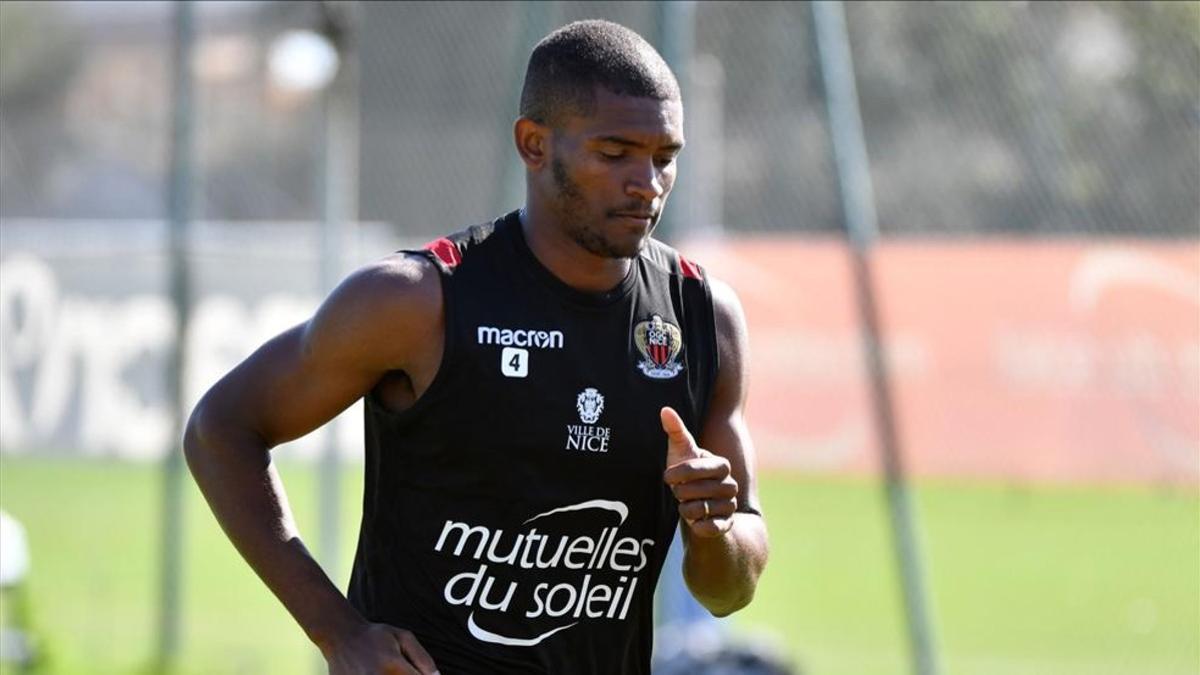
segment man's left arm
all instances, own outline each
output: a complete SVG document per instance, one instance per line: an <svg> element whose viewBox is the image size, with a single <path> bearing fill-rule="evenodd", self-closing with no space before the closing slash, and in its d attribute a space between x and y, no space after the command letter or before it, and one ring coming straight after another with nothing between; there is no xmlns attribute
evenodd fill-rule
<svg viewBox="0 0 1200 675"><path fill-rule="evenodd" d="M683 572L686 583L697 600L716 616L726 616L747 605L753 597L757 581L768 559L768 538L755 485L754 450L744 418L748 342L744 314L736 295L726 284L710 279L713 300L720 365L706 418L702 422L698 443L673 409L663 408L662 424L669 437L667 467L664 477L679 501L682 537L685 549Z"/></svg>

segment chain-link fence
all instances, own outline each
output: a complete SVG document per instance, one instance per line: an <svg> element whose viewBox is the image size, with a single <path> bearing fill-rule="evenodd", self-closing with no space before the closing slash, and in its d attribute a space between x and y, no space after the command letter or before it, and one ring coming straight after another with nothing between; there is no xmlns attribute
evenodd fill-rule
<svg viewBox="0 0 1200 675"><path fill-rule="evenodd" d="M1055 233L1194 236L1199 230L1195 187L1200 179L1197 8L1194 3L854 3L848 6L848 22L882 229L887 234ZM833 232L841 227L809 7L801 3L698 3L682 14L651 3L533 3L364 3L343 37L360 62L361 144L358 193L361 219L395 222L403 233L421 237L489 217L520 202L524 184L509 133L528 49L547 31L571 19L600 16L623 22L662 46L682 41L674 64L684 77L692 146L685 155L680 226L741 231ZM6 218L147 218L162 214L167 122L167 7L6 2L3 26L3 144L0 148L0 213ZM196 216L224 220L289 220L313 217L319 207L317 140L321 132L318 96L284 90L272 81L268 65L272 41L288 28L327 26L319 5L217 4L200 6L198 141L201 172Z"/></svg>
<svg viewBox="0 0 1200 675"><path fill-rule="evenodd" d="M1027 3L850 4L847 10L883 231L890 233L1148 235L1195 236L1200 230L1196 185L1200 184L1200 30L1200 7L1193 3Z"/></svg>

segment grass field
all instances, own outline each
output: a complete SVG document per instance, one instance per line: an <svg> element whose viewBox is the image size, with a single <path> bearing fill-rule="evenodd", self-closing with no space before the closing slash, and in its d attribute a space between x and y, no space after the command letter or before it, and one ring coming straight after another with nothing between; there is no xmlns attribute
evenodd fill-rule
<svg viewBox="0 0 1200 675"><path fill-rule="evenodd" d="M1200 500L1194 490L1167 492L1128 488L1021 488L992 484L922 483L916 492L943 672L972 675L1167 675L1200 673ZM160 496L158 471L152 466L105 462L4 457L0 459L0 506L24 522L31 540L34 568L28 583L35 625L47 648L52 673L147 673L155 637ZM871 481L767 474L760 485L772 533L773 557L754 604L730 620L736 629L768 631L787 648L807 675L878 675L907 673L902 615L881 495ZM184 644L179 673L316 673L318 658L299 630L236 555L193 487L187 499ZM314 542L316 521L314 471L298 464L282 468L298 521ZM340 576L345 577L357 522L359 489L357 468L344 473L346 523Z"/></svg>

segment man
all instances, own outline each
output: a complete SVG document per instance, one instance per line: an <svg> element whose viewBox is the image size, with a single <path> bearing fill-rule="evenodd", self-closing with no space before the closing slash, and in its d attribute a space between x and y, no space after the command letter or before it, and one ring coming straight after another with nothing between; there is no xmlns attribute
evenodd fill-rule
<svg viewBox="0 0 1200 675"><path fill-rule="evenodd" d="M358 270L333 291L311 319L271 340L212 387L195 408L184 445L191 471L230 540L325 655L332 673L648 673L654 588L679 518L683 520L684 574L693 593L714 615L727 615L748 603L767 558L767 539L754 488L751 443L742 418L746 341L743 315L732 291L650 237L676 176L676 157L683 146L681 101L675 77L654 49L633 32L611 22L591 21L570 24L540 41L530 57L514 138L528 175L525 209ZM299 539L268 449L316 429L360 398L366 398L366 485L359 543L347 599L327 577Z"/></svg>

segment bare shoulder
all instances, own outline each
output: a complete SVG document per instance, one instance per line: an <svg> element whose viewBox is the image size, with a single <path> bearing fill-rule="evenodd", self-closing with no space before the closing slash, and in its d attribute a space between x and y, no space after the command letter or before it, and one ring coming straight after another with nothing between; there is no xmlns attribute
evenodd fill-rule
<svg viewBox="0 0 1200 675"><path fill-rule="evenodd" d="M440 284L438 280L438 272L430 261L418 255L399 252L365 265L351 273L335 290L333 296L341 302L356 306L360 304L372 310L385 310L393 306L400 306L405 309L415 309L436 304L440 299Z"/></svg>
<svg viewBox="0 0 1200 675"><path fill-rule="evenodd" d="M745 318L740 299L733 288L722 280L709 276L708 280L714 308L714 312L719 332L722 327L730 329L739 329L744 333L745 325Z"/></svg>
<svg viewBox="0 0 1200 675"><path fill-rule="evenodd" d="M745 314L741 302L733 288L719 279L709 277L708 281L712 298L718 351L721 366L718 375L718 386L723 387L734 383L739 399L744 383L744 377L748 348L748 337Z"/></svg>
<svg viewBox="0 0 1200 675"><path fill-rule="evenodd" d="M443 321L442 292L438 271L429 260L414 254L396 253L363 266L345 278L322 304L306 327L304 336L305 350L321 351L327 344L354 345L353 351L369 350L385 361L388 368L400 368L412 346L432 336L440 336Z"/></svg>

